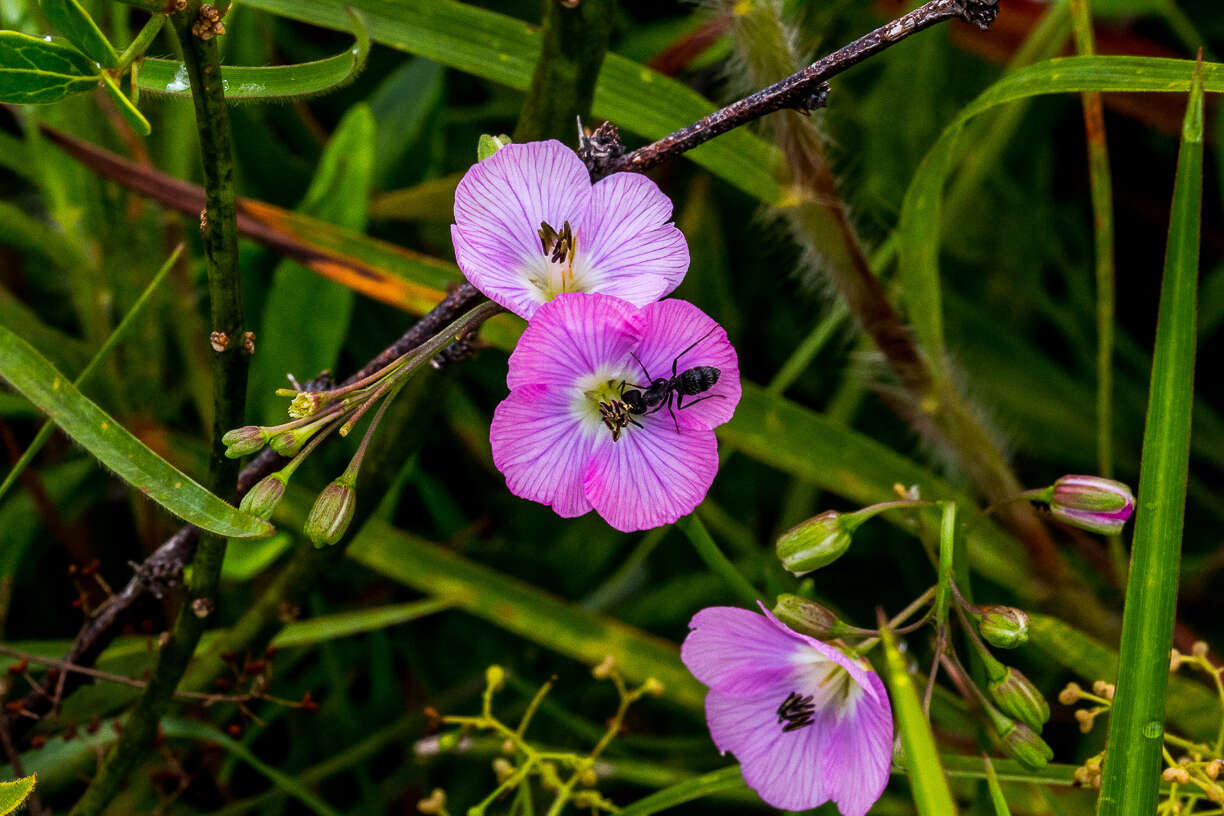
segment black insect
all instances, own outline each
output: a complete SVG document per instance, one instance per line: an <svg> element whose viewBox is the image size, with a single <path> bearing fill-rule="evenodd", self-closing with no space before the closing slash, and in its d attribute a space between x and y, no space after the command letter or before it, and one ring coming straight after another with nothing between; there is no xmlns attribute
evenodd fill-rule
<svg viewBox="0 0 1224 816"><path fill-rule="evenodd" d="M677 433L679 433L678 421L672 408L673 397L675 397L677 411L711 398L726 398L721 394L712 394L684 403L683 396L694 396L706 392L716 384L721 374L720 369L712 366L697 366L678 372L678 361L716 330L712 329L677 355L673 361L671 378L652 378L636 354L629 352L649 381L649 385L639 385L626 382L621 382L621 399L631 414L640 415L658 412L665 404L672 417Z"/></svg>

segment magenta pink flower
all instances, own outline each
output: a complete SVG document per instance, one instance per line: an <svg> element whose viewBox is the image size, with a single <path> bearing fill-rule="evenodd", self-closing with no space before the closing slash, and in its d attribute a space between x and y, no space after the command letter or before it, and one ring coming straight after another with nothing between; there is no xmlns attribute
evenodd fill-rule
<svg viewBox="0 0 1224 816"><path fill-rule="evenodd" d="M739 761L745 782L768 803L782 810L803 811L833 800L844 816L863 816L880 797L887 783L892 758L893 724L890 704L880 678L864 663L852 659L833 646L790 630L763 607L764 617L741 608L711 607L696 613L682 647L682 660L696 678L711 689L706 698L707 719L713 741L721 752L731 751Z"/></svg>
<svg viewBox="0 0 1224 816"><path fill-rule="evenodd" d="M671 523L690 512L702 501L716 474L718 463L714 427L731 419L741 394L737 357L722 327L692 304L679 300L659 301L640 308L618 298L602 294L566 293L539 307L510 357L507 378L510 394L495 410L490 432L493 459L514 495L551 506L561 517L578 517L593 509L618 531L634 531ZM657 386L673 379L673 368L702 389L683 395Z"/></svg>
<svg viewBox="0 0 1224 816"><path fill-rule="evenodd" d="M670 293L683 279L690 261L685 236L670 222L672 203L645 175L617 172L592 185L587 169L575 152L556 141L509 144L468 170L456 189L452 235L457 262L467 279L489 298L525 319L531 319L538 307L562 292L604 292L641 307Z"/></svg>

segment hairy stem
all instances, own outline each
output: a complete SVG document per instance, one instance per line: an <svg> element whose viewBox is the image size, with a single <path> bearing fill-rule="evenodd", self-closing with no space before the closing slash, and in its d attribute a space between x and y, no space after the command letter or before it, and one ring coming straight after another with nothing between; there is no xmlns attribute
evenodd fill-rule
<svg viewBox="0 0 1224 816"><path fill-rule="evenodd" d="M570 9L555 0L544 0L545 6L542 29L542 44L540 57L536 64L531 84L513 136L516 142L555 138L570 144L574 138L577 118L589 116L596 81L607 49L612 20L610 0L583 0Z"/></svg>
<svg viewBox="0 0 1224 816"><path fill-rule="evenodd" d="M248 363L243 347L243 321L237 263L237 224L230 129L221 76L220 56L216 40L200 40L190 30L200 5L198 0L172 18L173 28L180 42L191 83L205 181L207 216L204 243L207 264L214 354L211 362L214 406L212 436L207 487L218 495L230 494L238 474L238 462L225 456L221 436L227 429L242 424ZM72 811L73 816L95 816L103 811L119 791L125 778L152 746L161 716L165 713L204 630L206 618L213 609L226 543L224 538L203 534L196 548L177 618L147 685L129 715L119 740Z"/></svg>

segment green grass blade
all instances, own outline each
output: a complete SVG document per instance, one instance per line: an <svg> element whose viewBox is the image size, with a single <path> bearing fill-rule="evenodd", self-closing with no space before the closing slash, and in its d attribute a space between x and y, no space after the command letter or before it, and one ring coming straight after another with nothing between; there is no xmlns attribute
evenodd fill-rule
<svg viewBox="0 0 1224 816"><path fill-rule="evenodd" d="M290 623L274 638L271 645L277 648L308 646L332 640L380 630L410 622L454 607L453 601L435 598L390 605L320 616Z"/></svg>
<svg viewBox="0 0 1224 816"><path fill-rule="evenodd" d="M453 0L250 0L245 5L323 27L345 28L344 6L349 5L365 14L373 40L384 45L425 57L442 64L522 91L528 87L541 46L539 31L519 20ZM611 52L605 58L596 89L592 113L650 139L659 138L714 111L716 107L684 84ZM742 127L717 138L685 155L711 172L768 204L781 200L784 191L774 174L778 164L777 150Z"/></svg>
<svg viewBox="0 0 1224 816"><path fill-rule="evenodd" d="M150 282L131 308L73 382L73 386L80 387L89 379L103 361L134 324L153 294L172 268L182 251L181 244L172 253ZM4 496L51 436L55 425L48 421L40 428L35 437L0 485L0 500Z"/></svg>
<svg viewBox="0 0 1224 816"><path fill-rule="evenodd" d="M1118 652L1057 618L1034 613L1030 617L1030 643L1048 658L1090 684L1097 679L1115 683L1118 674ZM1224 712L1220 711L1218 696L1204 685L1182 676L1174 675L1169 680L1166 708L1166 717L1188 737L1202 741L1213 739L1217 735Z"/></svg>
<svg viewBox="0 0 1224 816"><path fill-rule="evenodd" d="M702 560L713 574L717 575L740 600L751 608L761 599L761 595L719 548L698 516L694 513L677 521L676 526L687 536Z"/></svg>
<svg viewBox="0 0 1224 816"><path fill-rule="evenodd" d="M4 327L0 325L0 376L44 412L70 437L123 479L178 517L205 530L234 538L246 538L267 535L272 529L266 522L243 513L215 496L147 447L109 415L87 398L30 345Z"/></svg>
<svg viewBox="0 0 1224 816"><path fill-rule="evenodd" d="M223 72L226 89L226 98L229 102L270 101L284 100L322 94L343 86L354 80L364 67L370 50L370 35L362 15L350 9L345 25L338 26L354 34L356 42L349 50L332 57L294 65L261 67L225 66ZM137 84L142 92L190 99L191 93L186 67L181 62L147 57L141 64Z"/></svg>
<svg viewBox="0 0 1224 816"><path fill-rule="evenodd" d="M916 335L928 353L936 357L943 349L943 323L938 262L941 229L943 188L949 177L964 125L975 116L1000 105L1040 95L1063 93L1108 92L1188 92L1194 67L1193 61L1158 58L1109 56L1060 58L1044 61L1009 73L964 107L942 133L917 170L905 194L899 222L900 242L899 274L905 285L907 312L914 325ZM1203 73L1204 90L1224 93L1224 64L1204 64Z"/></svg>
<svg viewBox="0 0 1224 816"><path fill-rule="evenodd" d="M739 765L735 765L688 779L670 786L635 802L619 811L620 816L649 816L679 805L724 791L741 789L745 787Z"/></svg>
<svg viewBox="0 0 1224 816"><path fill-rule="evenodd" d="M19 104L38 104L55 102L74 94L86 92L96 87L100 81L96 67L93 62L74 48L61 42L50 41L13 31L0 31L0 102Z"/></svg>
<svg viewBox="0 0 1224 816"><path fill-rule="evenodd" d="M1203 150L1203 87L1201 75L1196 72L1184 121L1174 189L1143 446L1130 575L1127 585L1117 691L1111 715L1098 815L1154 812L1157 804L1169 653L1175 616L1188 467L1196 335L1195 314L1199 253Z"/></svg>
<svg viewBox="0 0 1224 816"><path fill-rule="evenodd" d="M163 719L160 726L167 737L216 743L265 777L319 816L340 816L340 812L334 809L308 790L293 777L283 773L262 761L242 743L232 739L210 725L201 722L177 719Z"/></svg>
<svg viewBox="0 0 1224 816"><path fill-rule="evenodd" d="M996 816L1012 816L1000 785L1000 781L990 758L984 754L983 760L990 799Z"/></svg>
<svg viewBox="0 0 1224 816"><path fill-rule="evenodd" d="M125 96L114 79L108 73L102 73L101 77L104 87L124 118L138 135L144 137L150 135L152 129L150 124L131 99Z"/></svg>
<svg viewBox="0 0 1224 816"><path fill-rule="evenodd" d="M36 775L32 774L26 777L10 782L0 782L0 816L12 813L32 794L36 781Z"/></svg>
<svg viewBox="0 0 1224 816"><path fill-rule="evenodd" d="M920 816L954 816L957 811L936 747L930 726L923 712L917 689L907 669L905 658L900 654L894 634L885 626L880 625L886 665L884 676L897 723L904 755L903 761L910 783L914 801Z"/></svg>
<svg viewBox="0 0 1224 816"><path fill-rule="evenodd" d="M48 20L58 32L89 57L104 67L113 68L118 64L118 54L112 45L103 34L95 22L77 0L40 0L39 4Z"/></svg>
<svg viewBox="0 0 1224 816"><path fill-rule="evenodd" d="M352 291L318 275L298 263L286 260L277 265L272 279L258 336L265 339L252 363L251 384L256 421L275 425L286 420L287 400L274 394L276 388L286 386L285 373L290 372L305 382L324 370L335 370L348 328L355 298ZM332 134L299 210L303 213L361 233L365 229L367 203L372 186L375 161L375 122L369 107L363 104L350 108ZM302 342L303 326L309 327L310 342Z"/></svg>

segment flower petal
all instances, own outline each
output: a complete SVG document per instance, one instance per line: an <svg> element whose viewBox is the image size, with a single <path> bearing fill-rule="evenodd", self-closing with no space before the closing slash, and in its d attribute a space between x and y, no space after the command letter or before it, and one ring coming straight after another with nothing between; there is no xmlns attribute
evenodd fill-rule
<svg viewBox="0 0 1224 816"><path fill-rule="evenodd" d="M890 703L880 678L872 671L867 679L874 693L859 696L852 711L844 712L830 731L825 744L822 765L825 775L825 790L838 805L843 816L864 816L880 797L888 781L892 761L894 728Z"/></svg>
<svg viewBox="0 0 1224 816"><path fill-rule="evenodd" d="M788 732L783 731L776 711L792 690L786 684L779 684L754 697L732 697L715 690L708 692L705 703L707 720L713 740L721 752L732 752L740 763L745 782L767 803L782 810L803 811L828 801L827 782L821 763L829 724L827 715L819 712L811 725Z"/></svg>
<svg viewBox="0 0 1224 816"><path fill-rule="evenodd" d="M789 678L794 669L793 654L805 645L775 628L766 618L749 610L733 607L709 607L698 612L689 623L690 630L681 647L681 658L688 670L703 684L728 696L754 696L763 689Z"/></svg>
<svg viewBox="0 0 1224 816"><path fill-rule="evenodd" d="M693 304L675 298L645 305L641 311L643 339L635 352L652 378L673 376L673 362L678 372L699 366L713 366L721 371L717 383L705 393L685 397L685 406L680 412L696 420L705 427L712 428L729 421L742 395L737 356L722 327ZM715 398L705 399L689 408L688 402L710 396ZM695 342L697 346L686 352L686 348ZM641 370L633 363L634 370Z"/></svg>
<svg viewBox="0 0 1224 816"><path fill-rule="evenodd" d="M524 266L540 264L544 252L537 232L544 221L559 231L566 220L576 222L587 208L591 187L588 172L576 153L556 140L507 145L469 169L456 189L454 211L456 223L452 230L457 262L469 281L492 299L524 318L531 318L543 297L522 272Z"/></svg>
<svg viewBox="0 0 1224 816"><path fill-rule="evenodd" d="M512 390L528 384L543 384L573 387L601 371L610 377L621 371L625 360L640 338L638 310L627 302L607 295L583 293L568 293L560 295L540 308L520 338L509 359L506 385Z"/></svg>
<svg viewBox="0 0 1224 816"><path fill-rule="evenodd" d="M689 265L689 252L683 233L670 221L673 203L650 178L636 173L616 173L594 184L587 210L574 226L577 239L576 267L587 291L600 291L620 297L640 306L653 302L674 290L683 279Z"/></svg>
<svg viewBox="0 0 1224 816"><path fill-rule="evenodd" d="M584 486L587 497L598 513L613 527L623 532L647 529L670 523L689 513L704 499L718 469L717 445L714 433L681 413L677 414L678 432L666 412L638 418L644 428L628 427L617 443L606 437L597 447L584 475Z"/></svg>
<svg viewBox="0 0 1224 816"><path fill-rule="evenodd" d="M505 477L509 490L517 496L548 505L561 517L577 517L589 511L591 506L584 493L582 476L597 438L583 431L580 420L571 410L573 393L564 389L540 385L528 385L514 390L496 408L490 429L490 439L494 463Z"/></svg>
<svg viewBox="0 0 1224 816"><path fill-rule="evenodd" d="M812 655L813 659L805 662L817 662L823 658L834 662L846 670L855 683L872 698L876 698L876 689L879 685L878 678L873 671L850 657L834 646L807 635L793 631L777 618L762 602L758 600L758 605L766 617L776 629L816 651L820 655ZM869 682L870 678L875 678L876 684Z"/></svg>

